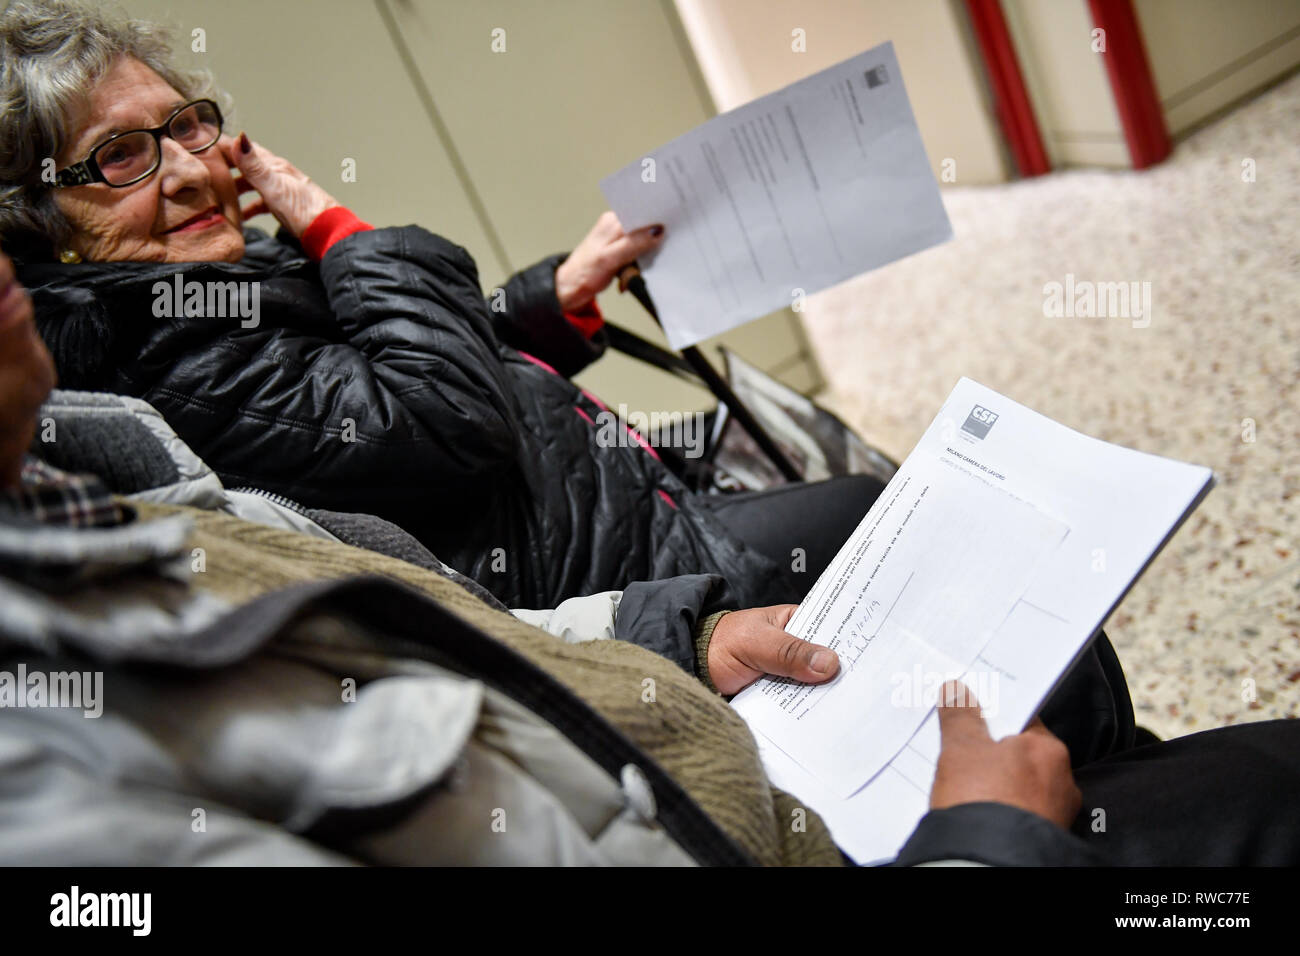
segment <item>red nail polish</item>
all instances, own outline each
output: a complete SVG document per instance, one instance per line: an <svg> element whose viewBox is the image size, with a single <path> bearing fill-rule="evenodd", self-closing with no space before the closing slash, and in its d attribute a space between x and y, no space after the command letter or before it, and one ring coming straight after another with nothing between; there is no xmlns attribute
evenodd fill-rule
<svg viewBox="0 0 1300 956"><path fill-rule="evenodd" d="M247 154L251 152L251 143L246 133L241 133L239 143L241 152Z"/></svg>

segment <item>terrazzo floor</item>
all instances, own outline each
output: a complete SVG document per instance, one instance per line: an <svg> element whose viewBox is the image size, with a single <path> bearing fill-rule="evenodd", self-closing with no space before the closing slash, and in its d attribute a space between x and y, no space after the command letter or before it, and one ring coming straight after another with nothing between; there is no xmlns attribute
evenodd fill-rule
<svg viewBox="0 0 1300 956"><path fill-rule="evenodd" d="M900 459L909 451L961 374L969 376L1050 417L1105 441L1212 467L1219 482L1105 625L1127 674L1139 721L1165 738L1241 721L1300 716L1300 284L1300 77L1296 74L1178 144L1172 158L1149 171L1069 171L996 187L949 187L943 194L956 237L951 242L811 297L805 311L807 333L829 382L822 399L875 444ZM1042 288L1071 274L1078 280L1151 282L1151 323L1142 329L1126 318L1047 318Z"/></svg>

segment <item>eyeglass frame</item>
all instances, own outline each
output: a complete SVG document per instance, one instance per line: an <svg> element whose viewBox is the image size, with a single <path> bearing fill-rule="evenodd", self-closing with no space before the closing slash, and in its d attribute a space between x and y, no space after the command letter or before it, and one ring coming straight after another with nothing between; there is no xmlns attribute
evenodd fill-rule
<svg viewBox="0 0 1300 956"><path fill-rule="evenodd" d="M175 140L170 131L170 125L180 114L199 104L208 104L216 114L218 132L212 141L199 149L186 151L196 155L210 149L220 138L224 125L224 120L219 106L213 99L200 98L181 105L159 126L152 128L141 128L128 130L115 134L93 148L85 159L56 172L54 188L74 187L91 183L102 183L112 188L123 188L140 182L157 172L162 163L162 150L161 141L164 135ZM156 142L158 162L146 172L128 182L117 184L108 182L99 167L96 157L101 150L123 137L144 132L151 134Z"/></svg>

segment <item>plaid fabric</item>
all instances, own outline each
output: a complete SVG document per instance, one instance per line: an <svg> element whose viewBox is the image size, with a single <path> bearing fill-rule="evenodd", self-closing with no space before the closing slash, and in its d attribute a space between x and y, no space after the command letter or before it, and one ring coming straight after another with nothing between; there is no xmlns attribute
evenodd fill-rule
<svg viewBox="0 0 1300 956"><path fill-rule="evenodd" d="M29 455L25 458L21 471L21 487L17 490L7 490L3 493L12 509L41 524L71 527L114 527L125 523L130 517L125 509L117 503L105 485L94 475L84 474L76 475L61 471Z"/></svg>

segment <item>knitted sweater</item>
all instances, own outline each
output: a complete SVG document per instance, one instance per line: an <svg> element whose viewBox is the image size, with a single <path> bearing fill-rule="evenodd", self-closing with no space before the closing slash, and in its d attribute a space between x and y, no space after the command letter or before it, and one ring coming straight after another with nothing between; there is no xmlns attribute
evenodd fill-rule
<svg viewBox="0 0 1300 956"><path fill-rule="evenodd" d="M484 603L445 577L400 560L343 544L239 520L223 514L182 507L134 503L142 519L184 513L196 523L191 546L205 549L206 572L192 575L193 586L237 605L291 584L359 575L380 575L413 586L471 624L520 653L578 695L664 769L754 860L767 865L840 865L844 861L819 816L767 782L750 730L720 696L667 660L640 647L617 640L568 644ZM707 635L716 617L702 627L701 653L707 652Z"/></svg>

